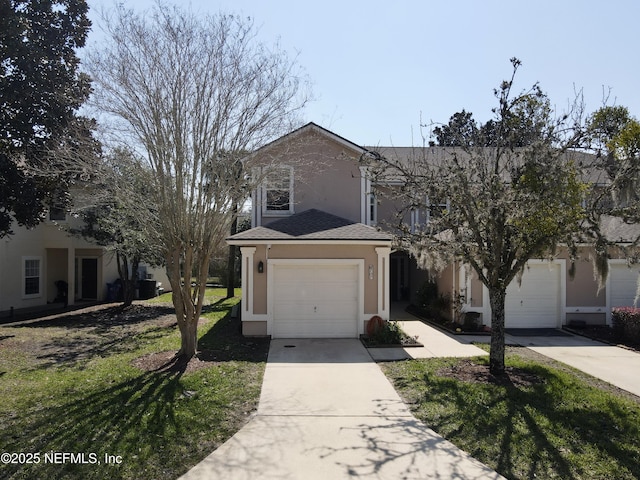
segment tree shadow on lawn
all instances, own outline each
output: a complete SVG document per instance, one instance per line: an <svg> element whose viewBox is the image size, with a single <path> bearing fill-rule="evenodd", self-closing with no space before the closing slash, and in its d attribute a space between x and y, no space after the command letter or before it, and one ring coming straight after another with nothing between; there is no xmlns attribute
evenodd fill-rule
<svg viewBox="0 0 640 480"><path fill-rule="evenodd" d="M135 350L143 344L151 342L166 335L169 328L175 328L175 317L170 309L164 307L140 305L134 305L127 308L117 307L99 308L93 311L72 314L18 325L11 327L19 330L32 331L27 337L13 347L21 349L35 358L37 363L36 368L43 369L54 367L82 367L88 361L92 359Z"/></svg>
<svg viewBox="0 0 640 480"><path fill-rule="evenodd" d="M198 339L198 359L213 361L233 361L266 362L270 343L269 337L246 337L242 335L241 322L239 318L231 318L230 306L222 304L227 300L222 299L215 303L203 308L203 315L214 312L229 311L226 315L217 322Z"/></svg>
<svg viewBox="0 0 640 480"><path fill-rule="evenodd" d="M13 328L52 328L89 329L98 333L120 326L124 327L133 326L162 318L168 316L174 316L174 309L163 305L149 305L135 304L128 307L117 306L105 307L97 306L91 311L74 312L40 320L29 321L13 326Z"/></svg>
<svg viewBox="0 0 640 480"><path fill-rule="evenodd" d="M240 364L226 365L227 361L252 362L265 362L268 353L269 339L247 339L241 335L239 320L225 316L214 324L200 339L201 350L196 360L205 362L207 367L219 366L190 378L186 385L182 380L183 374L193 371L189 364L170 354L154 368L147 368L135 377L119 381L118 371L113 371L113 380L106 379L90 393L75 393L85 387L81 385L66 398L53 399L53 406L41 407L39 403L13 414L10 421L0 423L1 451L30 451L50 452L97 453L101 461L104 454L121 455L125 452L130 456L123 459L123 464L105 466L68 464L7 465L7 473L0 472L1 477L18 474L28 478L99 478L112 477L139 478L142 472L144 478L173 478L215 448L246 421L247 412L255 407L246 403L243 391L247 386L240 372L252 372ZM215 435L201 433L204 425L210 431L214 422L216 431ZM229 310L228 306L211 306L208 311ZM92 352L113 351L108 348L111 341ZM184 385L194 386L198 391L188 391ZM113 474L106 473L105 468L113 468ZM140 458L135 454L140 448ZM68 361L65 367L74 365Z"/></svg>
<svg viewBox="0 0 640 480"><path fill-rule="evenodd" d="M175 404L180 401L189 402L180 380L184 371L184 365L176 365L161 371L144 373L136 377L112 384L88 394L78 397L71 393L69 398L59 400L56 405L44 408L36 405L18 413L23 421L5 422L0 425L0 436L3 440L3 451L16 452L50 452L96 453L103 464L105 454L127 455L138 450L135 445L144 450L140 456L156 458L162 466L162 456L166 443L165 436L186 436L190 434L189 423L181 421L175 417ZM44 459L37 465L6 465L6 476L19 473L26 478L60 478L69 476L87 478L121 477L120 473L109 474L105 469L122 469L128 463L136 463L136 458L124 457L122 466L110 465L45 464Z"/></svg>
<svg viewBox="0 0 640 480"><path fill-rule="evenodd" d="M92 359L133 351L166 335L172 331L177 331L175 312L171 307L150 305L134 305L127 308L117 307L99 308L94 311L66 315L55 318L26 323L11 328L33 329L34 334L13 346L33 355L37 363L34 367L38 369L73 367L81 368ZM241 333L241 322L228 316L232 307L222 298L215 303L204 307L201 323L209 321L203 316L211 313L228 312L225 316L206 331L199 340L197 359L207 363L233 360L257 362L266 361L269 345L269 338L246 339ZM172 352L156 352L155 357L149 356L147 365L138 365L142 370L152 371L172 359ZM49 334L46 330L41 334L41 329L61 329L62 333ZM199 368L208 366L204 364Z"/></svg>
<svg viewBox="0 0 640 480"><path fill-rule="evenodd" d="M637 452L630 452L624 448L639 433L631 434L620 427L624 413L615 408L607 410L576 399L561 404L562 400L554 397L547 385L554 383L564 390L573 389L559 376L544 368L526 368L544 380L524 388L505 382L487 389L467 389L465 385L451 379L428 375L423 376L428 388L417 403L453 402L457 405L452 414L442 414L430 420L430 426L456 444L470 438L478 439L472 444L463 444L463 448L476 458L494 462L494 468L507 478L547 478L551 476L568 479L589 478L601 478L602 474L589 470L585 471L582 467L597 469L600 461L614 462L621 478L638 478L640 474L640 463L637 459ZM532 462L524 467L519 459L526 455ZM585 459L571 462L567 458L583 455ZM493 451L492 445L499 446Z"/></svg>

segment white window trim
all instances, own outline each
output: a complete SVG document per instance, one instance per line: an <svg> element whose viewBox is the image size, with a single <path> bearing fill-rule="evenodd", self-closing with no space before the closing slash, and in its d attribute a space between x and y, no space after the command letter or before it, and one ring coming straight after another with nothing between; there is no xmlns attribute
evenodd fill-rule
<svg viewBox="0 0 640 480"><path fill-rule="evenodd" d="M448 212L451 209L449 197L444 203L432 204L428 197L426 197L424 207L416 209L412 209L410 213L411 231L412 233L416 233L431 223L431 209L432 205L437 205L445 208Z"/></svg>
<svg viewBox="0 0 640 480"><path fill-rule="evenodd" d="M429 224L431 221L431 207L435 205L440 206L438 207L443 207L448 211L450 211L450 201L449 197L445 202L439 203L431 203L430 199L427 196L426 209L426 214L425 212L426 220L426 224Z"/></svg>
<svg viewBox="0 0 640 480"><path fill-rule="evenodd" d="M276 166L275 169L287 169L289 172L289 210L272 210L268 209L267 194L268 187L265 185L266 180L261 187L260 197L262 201L262 216L283 216L292 215L294 212L294 170L292 166Z"/></svg>
<svg viewBox="0 0 640 480"><path fill-rule="evenodd" d="M41 256L22 256L22 284L21 288L22 298L25 299L39 298L43 296L43 262ZM31 277L27 277L26 272L26 265L27 261L32 261L37 259L38 263L38 293L30 294L26 294L26 279Z"/></svg>
<svg viewBox="0 0 640 480"><path fill-rule="evenodd" d="M372 226L376 226L377 224L378 211L377 206L377 199L376 194L370 191L367 195L367 223L365 224Z"/></svg>

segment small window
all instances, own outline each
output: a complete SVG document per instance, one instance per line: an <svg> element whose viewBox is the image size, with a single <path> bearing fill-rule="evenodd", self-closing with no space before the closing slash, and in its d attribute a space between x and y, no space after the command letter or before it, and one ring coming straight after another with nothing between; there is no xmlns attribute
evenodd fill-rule
<svg viewBox="0 0 640 480"><path fill-rule="evenodd" d="M65 221L66 219L66 212L64 208L51 207L49 211L49 220L52 221Z"/></svg>
<svg viewBox="0 0 640 480"><path fill-rule="evenodd" d="M33 297L40 296L41 290L41 258L27 257L23 259L24 268L23 269L24 274L23 289L23 295L26 297Z"/></svg>
<svg viewBox="0 0 640 480"><path fill-rule="evenodd" d="M264 190L265 194L265 208L266 212L270 212L287 213L292 212L292 189L293 177L291 168L286 167L272 170L266 177Z"/></svg>
<svg viewBox="0 0 640 480"><path fill-rule="evenodd" d="M411 210L411 232L416 233L425 229L433 221L447 214L450 210L450 203L448 199L444 202L439 202L431 201L427 197L425 204Z"/></svg>
<svg viewBox="0 0 640 480"><path fill-rule="evenodd" d="M450 209L450 205L448 200L444 202L436 202L432 201L427 203L428 207L427 214L427 223L429 223L432 219L436 219L441 217L447 213Z"/></svg>
<svg viewBox="0 0 640 480"><path fill-rule="evenodd" d="M368 225L377 225L377 201L375 193L368 193Z"/></svg>

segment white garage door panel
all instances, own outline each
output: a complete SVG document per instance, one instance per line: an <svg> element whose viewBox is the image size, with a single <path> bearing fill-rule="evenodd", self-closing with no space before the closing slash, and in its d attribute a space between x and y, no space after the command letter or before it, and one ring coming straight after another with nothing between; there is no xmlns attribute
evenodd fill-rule
<svg viewBox="0 0 640 480"><path fill-rule="evenodd" d="M640 271L640 267L636 265L630 268L625 264L610 264L610 280L609 285L610 291L610 301L612 307L629 306L633 306L637 291L637 284Z"/></svg>
<svg viewBox="0 0 640 480"><path fill-rule="evenodd" d="M359 299L358 265L274 265L273 289L274 287L273 310L274 325L272 334L274 338L315 337L356 337Z"/></svg>
<svg viewBox="0 0 640 480"><path fill-rule="evenodd" d="M529 264L523 275L521 286L515 279L508 287L505 305L505 324L507 328L557 328L560 324L559 320L560 312L560 266L556 264Z"/></svg>

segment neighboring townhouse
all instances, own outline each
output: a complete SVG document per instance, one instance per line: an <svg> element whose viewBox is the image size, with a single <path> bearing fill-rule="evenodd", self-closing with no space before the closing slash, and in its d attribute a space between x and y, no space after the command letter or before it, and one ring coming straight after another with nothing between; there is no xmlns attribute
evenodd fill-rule
<svg viewBox="0 0 640 480"><path fill-rule="evenodd" d="M360 159L368 150L312 122L253 152L246 160L261 183L252 196L252 229L229 237L228 242L241 248L243 297L241 306L243 331L247 335L270 335L274 337L355 337L365 332L367 320L376 315L389 319L391 302L415 303L417 292L429 277L406 252L394 248L391 232L386 225L391 224L400 206L394 204L393 195L376 196L374 192L391 191L399 185L373 185ZM569 275L570 263L566 254L561 252L554 260L530 260L520 282L514 281L507 291L506 322L508 328L560 327L575 319L596 324L610 323L611 307L633 304L640 267L628 268L624 259L610 259L610 274L604 287L599 289L589 257L589 245L584 245L573 276ZM454 263L436 277L440 293L454 297L463 296L463 310L479 313L482 322L490 327L490 310L487 290L472 272L462 264ZM610 237L622 243L637 235L637 228L608 218L605 230ZM418 224L428 222L429 212L415 212L405 221ZM387 155L406 155L414 149L375 148ZM429 155L443 155L443 149L430 147Z"/></svg>
<svg viewBox="0 0 640 480"><path fill-rule="evenodd" d="M105 247L99 246L84 239L69 235L67 227L78 227L80 220L59 211L52 211L47 219L32 230L14 225L14 235L0 239L0 315L5 316L13 310L44 306L48 304L73 305L79 302L99 302L107 300L116 301L113 297L115 290L109 288L107 284L114 284L119 277L115 258ZM142 265L139 271L139 277L160 281L165 288L170 284L163 269Z"/></svg>

